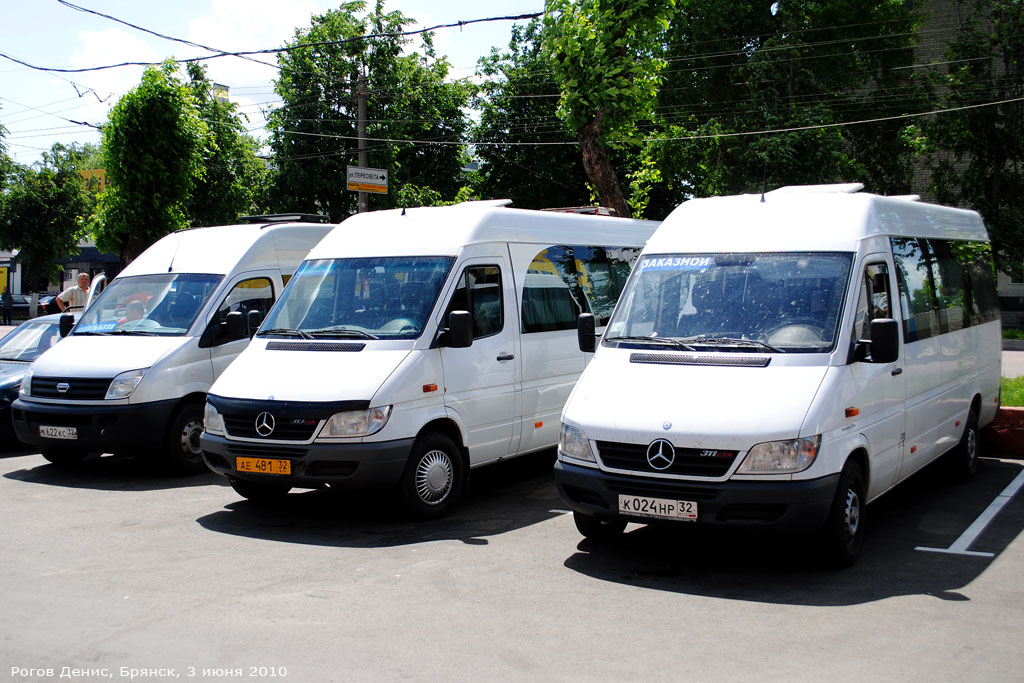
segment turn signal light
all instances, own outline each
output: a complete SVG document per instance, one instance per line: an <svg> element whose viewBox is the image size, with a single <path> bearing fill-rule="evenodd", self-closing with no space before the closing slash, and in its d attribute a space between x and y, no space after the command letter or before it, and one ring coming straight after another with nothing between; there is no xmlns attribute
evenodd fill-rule
<svg viewBox="0 0 1024 683"><path fill-rule="evenodd" d="M422 388L424 393L434 392L438 390L438 384L426 384L422 386Z"/></svg>
<svg viewBox="0 0 1024 683"><path fill-rule="evenodd" d="M845 409L845 418L851 418L859 415L859 409L854 407L850 407Z"/></svg>

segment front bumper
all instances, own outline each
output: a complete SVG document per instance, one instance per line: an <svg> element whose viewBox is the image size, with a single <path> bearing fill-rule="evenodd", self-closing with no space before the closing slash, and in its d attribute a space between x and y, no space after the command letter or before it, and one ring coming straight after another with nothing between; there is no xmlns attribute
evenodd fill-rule
<svg viewBox="0 0 1024 683"><path fill-rule="evenodd" d="M319 443L295 445L232 440L204 432L200 438L205 460L211 470L226 477L253 481L282 483L299 488L320 488L325 485L342 490L381 490L397 484L402 474L415 439L411 438L384 442L354 443L349 444ZM280 459L290 460L291 475L266 474L237 471L237 457Z"/></svg>
<svg viewBox="0 0 1024 683"><path fill-rule="evenodd" d="M619 513L619 494L693 501L698 505L697 523L703 525L768 528L786 532L814 531L824 526L838 483L839 473L812 480L788 481L731 481L710 483L659 479L611 474L597 469L572 465L559 461L555 463L554 476L559 493L572 510L606 519L651 524L661 520Z"/></svg>
<svg viewBox="0 0 1024 683"><path fill-rule="evenodd" d="M170 418L178 403L177 399L137 404L123 404L108 406L92 404L86 405L40 403L18 399L13 403L13 420L16 436L22 442L39 448L72 449L106 453L144 453L161 448ZM42 437L38 428L42 426L75 427L77 434L75 439L63 439Z"/></svg>

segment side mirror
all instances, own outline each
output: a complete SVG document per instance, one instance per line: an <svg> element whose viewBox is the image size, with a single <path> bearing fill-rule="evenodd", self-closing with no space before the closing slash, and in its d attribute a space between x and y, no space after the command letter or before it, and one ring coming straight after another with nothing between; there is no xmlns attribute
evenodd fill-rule
<svg viewBox="0 0 1024 683"><path fill-rule="evenodd" d="M242 339L247 337L246 322L241 311L235 311L227 314L225 326L225 339L232 340Z"/></svg>
<svg viewBox="0 0 1024 683"><path fill-rule="evenodd" d="M74 326L75 322L73 315L68 313L61 316L59 320L59 331L62 338L66 337Z"/></svg>
<svg viewBox="0 0 1024 683"><path fill-rule="evenodd" d="M248 328L248 336L251 338L257 331L262 321L262 316L260 310L249 310L247 313L247 318L246 320Z"/></svg>
<svg viewBox="0 0 1024 683"><path fill-rule="evenodd" d="M448 325L444 342L447 347L452 348L467 348L472 345L473 335L473 323L471 314L466 311L453 311L449 314Z"/></svg>
<svg viewBox="0 0 1024 683"><path fill-rule="evenodd" d="M895 361L899 356L899 335L898 328L899 324L895 319L875 319L870 322L870 345L871 361L875 363L889 363Z"/></svg>
<svg viewBox="0 0 1024 683"><path fill-rule="evenodd" d="M588 353L593 353L596 349L596 325L594 315L586 312L578 316L577 323L578 344L581 351Z"/></svg>

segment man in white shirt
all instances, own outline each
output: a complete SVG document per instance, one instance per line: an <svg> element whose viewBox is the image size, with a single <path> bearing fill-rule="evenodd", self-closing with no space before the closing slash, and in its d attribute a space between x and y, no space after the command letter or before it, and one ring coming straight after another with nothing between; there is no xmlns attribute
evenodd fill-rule
<svg viewBox="0 0 1024 683"><path fill-rule="evenodd" d="M83 272L79 272L77 278L77 285L67 288L54 299L62 312L71 307L80 309L84 308L87 298L89 286L89 277L87 273Z"/></svg>

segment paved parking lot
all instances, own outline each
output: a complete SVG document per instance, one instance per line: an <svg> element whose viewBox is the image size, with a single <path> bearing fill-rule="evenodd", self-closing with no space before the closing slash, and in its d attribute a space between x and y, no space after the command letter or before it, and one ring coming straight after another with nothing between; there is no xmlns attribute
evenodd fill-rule
<svg viewBox="0 0 1024 683"><path fill-rule="evenodd" d="M749 680L1020 681L1024 663L1019 634L1024 633L1024 494L1011 497L968 550L993 556L923 552L916 547L950 548L1020 473L1024 461L987 457L975 483L952 485L939 470L928 470L869 508L869 529L863 561L845 572L825 570L801 541L745 535L708 536L691 527L663 529L631 526L620 543L604 547L581 540L554 490L549 452L478 471L469 497L450 518L415 525L393 511L386 497L345 498L325 491L294 494L278 507L262 508L241 500L213 474L178 480L154 476L140 463L103 458L70 473L24 451L6 451L0 459L0 514L6 519L0 590L5 597L0 616L0 676L5 680L41 680L24 674L31 669L93 673L73 680L157 680L271 677L293 681L491 680L612 681Z"/></svg>

